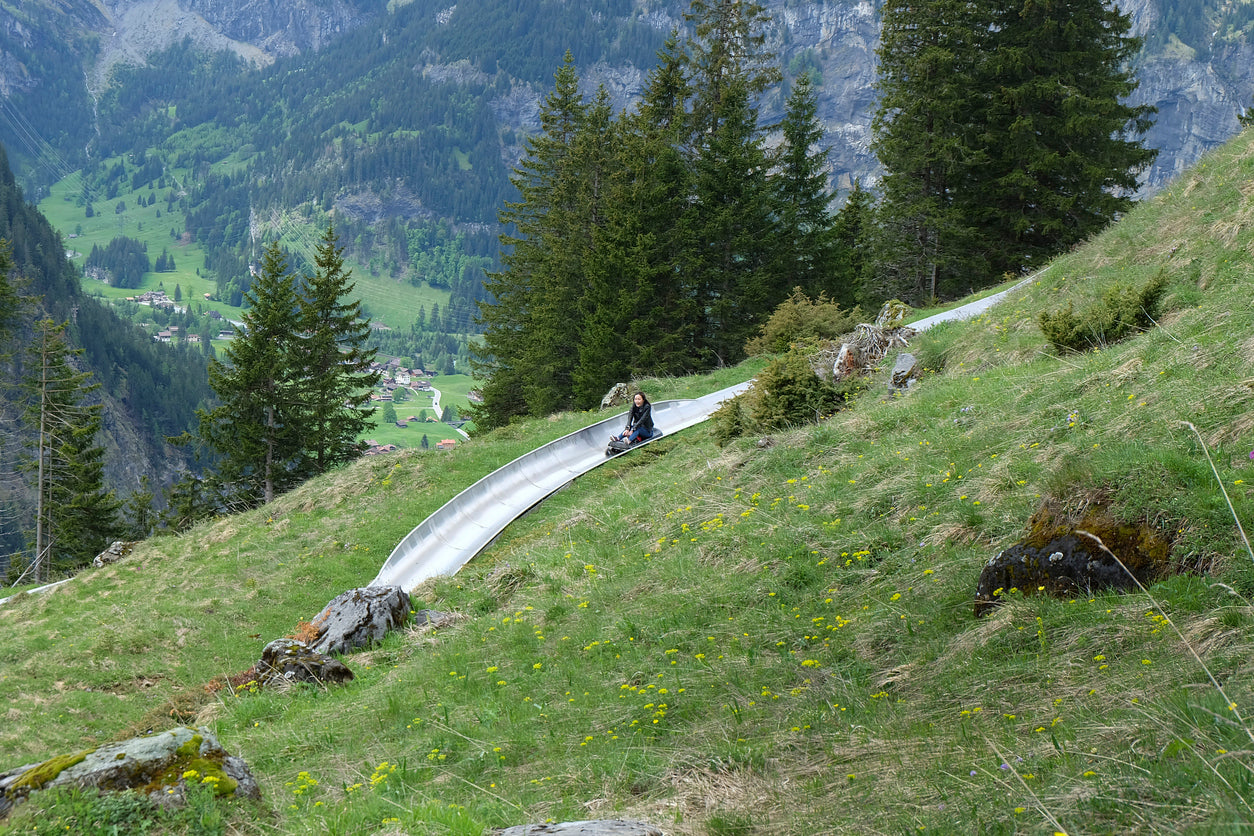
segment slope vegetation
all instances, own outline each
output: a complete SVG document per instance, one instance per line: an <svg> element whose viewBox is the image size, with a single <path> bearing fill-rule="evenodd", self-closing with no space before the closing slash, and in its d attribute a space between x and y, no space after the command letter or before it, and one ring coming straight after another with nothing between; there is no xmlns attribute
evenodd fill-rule
<svg viewBox="0 0 1254 836"><path fill-rule="evenodd" d="M599 416L566 414L511 426L453 450L370 459L315 481L264 509L142 544L128 560L1 608L0 691L8 711L0 735L0 768L177 721L207 724L257 771L265 794L261 807L223 811L237 833L464 833L543 819L644 818L676 834L1180 832L1236 833L1253 817L1254 559L1236 522L1254 523L1254 328L1252 300L1254 137L1244 135L978 320L936 326L911 345L930 371L904 398L870 387L853 408L817 425L717 447L708 428L695 428L613 461L547 500L459 574L418 588L414 606L459 614L452 626L393 634L381 646L345 658L358 677L345 688L274 693L216 687L254 662L266 640L294 631L341 590L366 583L408 528L482 473ZM984 562L1021 536L1043 502L1074 512L1095 506L1171 540L1174 575L1140 592L1055 598L1011 590L989 616L973 617L973 593ZM1115 288L1136 289L1161 276L1167 284L1156 325L1123 340L1060 356L1041 335L1039 313L1096 305ZM693 397L755 374L761 364L702 378L645 382L655 397ZM20 833L66 826L70 800L29 803Z"/></svg>

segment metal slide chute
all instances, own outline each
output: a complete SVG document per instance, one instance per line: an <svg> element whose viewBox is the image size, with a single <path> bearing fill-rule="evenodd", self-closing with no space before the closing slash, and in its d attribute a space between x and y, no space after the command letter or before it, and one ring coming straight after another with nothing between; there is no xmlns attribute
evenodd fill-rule
<svg viewBox="0 0 1254 836"><path fill-rule="evenodd" d="M429 577L454 574L514 521L531 507L573 479L608 461L605 452L607 439L622 428L626 413L621 413L550 442L514 460L469 486L413 529L395 548L370 585L391 585L410 590ZM695 399L658 401L652 405L655 425L669 435L704 421L725 401L749 388L751 380Z"/></svg>

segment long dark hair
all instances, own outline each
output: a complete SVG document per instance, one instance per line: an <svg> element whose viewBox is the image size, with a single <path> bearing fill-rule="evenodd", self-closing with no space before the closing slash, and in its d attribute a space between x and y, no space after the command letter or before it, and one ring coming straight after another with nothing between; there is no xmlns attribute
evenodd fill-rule
<svg viewBox="0 0 1254 836"><path fill-rule="evenodd" d="M640 406L649 406L650 402L646 394L642 390L638 390L635 394L639 394L644 402ZM635 407L634 400L635 395L633 393L632 400L632 406Z"/></svg>

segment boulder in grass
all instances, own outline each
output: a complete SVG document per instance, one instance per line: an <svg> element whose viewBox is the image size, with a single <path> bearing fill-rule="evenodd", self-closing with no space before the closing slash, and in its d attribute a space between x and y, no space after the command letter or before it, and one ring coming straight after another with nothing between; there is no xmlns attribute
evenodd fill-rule
<svg viewBox="0 0 1254 836"><path fill-rule="evenodd" d="M311 683L321 685L346 683L354 678L352 671L338 659L316 652L298 639L282 638L271 642L264 648L261 659L253 669L253 679L260 688L288 687L301 683Z"/></svg>
<svg viewBox="0 0 1254 836"><path fill-rule="evenodd" d="M627 404L630 399L630 395L628 385L620 382L615 384L606 394L601 401L601 408L604 409Z"/></svg>
<svg viewBox="0 0 1254 836"><path fill-rule="evenodd" d="M1005 595L1016 592L1025 595L1046 594L1061 598L1087 596L1102 590L1128 591L1152 583L1172 573L1170 540L1148 523L1133 523L1117 520L1109 509L1099 503L1087 504L1080 513L1069 514L1056 502L1046 502L1031 518L1027 535L1019 542L1000 552L986 563L978 581L973 610L978 618L998 607Z"/></svg>
<svg viewBox="0 0 1254 836"><path fill-rule="evenodd" d="M410 599L408 593L398 586L369 586L344 592L329 603L311 622L316 634L309 643L310 650L323 654L340 654L381 641L388 632L405 624L410 616Z"/></svg>
<svg viewBox="0 0 1254 836"><path fill-rule="evenodd" d="M113 541L107 549L95 557L92 562L93 567L100 568L118 561L129 555L133 550L135 543L123 541L117 541Z"/></svg>
<svg viewBox="0 0 1254 836"><path fill-rule="evenodd" d="M216 795L260 798L260 790L245 761L227 753L208 729L179 728L60 756L0 774L0 816L35 792L58 787L94 788L102 792L136 790L162 804L180 804L189 785L196 784L210 786Z"/></svg>
<svg viewBox="0 0 1254 836"><path fill-rule="evenodd" d="M514 826L496 832L498 836L664 836L663 831L659 828L644 822L627 820L590 820L559 823L544 823Z"/></svg>
<svg viewBox="0 0 1254 836"><path fill-rule="evenodd" d="M897 357L890 378L889 390L900 390L909 388L920 375L918 362L914 355L907 352L902 352Z"/></svg>

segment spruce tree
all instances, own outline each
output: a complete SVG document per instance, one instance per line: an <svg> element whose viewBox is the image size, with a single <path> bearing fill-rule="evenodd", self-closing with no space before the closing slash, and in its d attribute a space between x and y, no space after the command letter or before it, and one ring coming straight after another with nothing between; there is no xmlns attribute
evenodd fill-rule
<svg viewBox="0 0 1254 836"><path fill-rule="evenodd" d="M25 354L25 421L35 438L35 455L28 457L23 467L35 480L36 512L32 539L36 581L46 581L52 569L64 571L86 565L121 529L117 518L120 502L104 485L104 448L96 442L102 426L102 404L89 402L91 393L100 386L87 373L74 368L73 361L83 350L71 348L66 337L67 323L56 323L46 318L36 323L34 337Z"/></svg>
<svg viewBox="0 0 1254 836"><path fill-rule="evenodd" d="M976 79L978 51L984 45L979 30L986 27L975 6L956 0L890 0L883 6L877 86L881 101L873 121L873 147L885 169L877 222L876 265L868 296L880 300L897 297L916 304L938 295L944 287L961 276L987 276L987 266L981 262L974 225L954 200L968 175L984 161L972 136L977 130L972 115L978 108Z"/></svg>
<svg viewBox="0 0 1254 836"><path fill-rule="evenodd" d="M22 299L16 286L12 274L14 267L11 248L8 241L0 238L0 345L10 333L22 304ZM0 166L4 165L3 149L0 147Z"/></svg>
<svg viewBox="0 0 1254 836"><path fill-rule="evenodd" d="M875 270L868 291L882 299L895 295L910 301L961 295L1033 266L1094 233L1130 206L1137 175L1156 155L1136 138L1150 127L1152 108L1121 103L1137 86L1129 65L1141 42L1129 36L1130 19L1097 0L1051 0L1024 4L999 0L967 5L953 0L891 1L884 6L879 69L880 106L873 125L875 149L885 170L878 216Z"/></svg>
<svg viewBox="0 0 1254 836"><path fill-rule="evenodd" d="M711 135L725 114L725 99L734 85L743 86L746 97L751 100L781 79L775 54L765 50L765 31L771 20L765 5L752 0L692 0L685 18L693 27L693 35L688 44L689 77L693 95L691 110L692 128L698 137Z"/></svg>
<svg viewBox="0 0 1254 836"><path fill-rule="evenodd" d="M823 128L817 117L817 94L810 75L807 71L799 76L787 100L787 109L780 127L783 140L774 157L775 171L771 179L778 232L778 262L774 267L792 287L800 286L809 296L817 297L821 292L834 299L836 294L834 286L837 254L833 232L834 219L829 209L833 195L829 192L827 183L829 168L828 149L822 147Z"/></svg>
<svg viewBox="0 0 1254 836"><path fill-rule="evenodd" d="M246 505L266 503L299 481L303 468L297 353L294 345L300 325L295 279L277 242L266 247L261 267L245 297L246 306L233 339L223 348L224 360L210 363L210 383L221 403L211 411L200 411L200 437L220 455L219 477L232 488L236 499Z"/></svg>
<svg viewBox="0 0 1254 836"><path fill-rule="evenodd" d="M1130 208L1138 174L1152 162L1158 151L1145 148L1137 137L1150 128L1154 107L1124 104L1137 86L1131 63L1140 50L1141 40L1130 36L1131 18L1100 0L1054 0L1030 3L993 2L989 49L983 50L979 84L987 93L987 114L979 141L989 160L978 172L980 187L968 202L968 211L978 217L995 276L1031 268L1092 235Z"/></svg>
<svg viewBox="0 0 1254 836"><path fill-rule="evenodd" d="M299 376L301 437L310 471L320 473L359 456L366 446L358 439L371 425L370 393L380 378L379 372L370 370L376 352L366 348L370 324L361 317L361 302L352 296L355 285L344 265L343 252L333 227L329 224L316 249L314 274L306 277L299 304L300 338L295 343Z"/></svg>
<svg viewBox="0 0 1254 836"><path fill-rule="evenodd" d="M490 274L485 285L491 299L480 303L479 323L484 327L483 343L475 361L476 374L486 379L481 391L483 402L475 412L476 425L486 428L502 425L514 416L543 413L557 408L569 397L575 354L572 330L573 310L559 310L580 281L578 260L569 242L576 219L579 195L571 149L586 110L578 92L578 78L570 52L555 77L555 87L540 110L541 132L527 140L526 153L511 177L520 199L506 203L499 218L509 231L501 236L503 270ZM566 356L554 357L552 353L567 350Z"/></svg>
<svg viewBox="0 0 1254 836"><path fill-rule="evenodd" d="M687 134L686 104L689 92L677 33L672 32L648 77L640 108L615 120L611 139L614 167L609 183L610 193L603 210L605 222L595 227L592 248L586 261L579 360L575 378L575 405L593 407L612 384L647 374L681 374L691 369L695 310L688 270L683 269L691 243L691 172L682 150Z"/></svg>
<svg viewBox="0 0 1254 836"><path fill-rule="evenodd" d="M726 90L714 131L705 139L694 165L694 238L702 244L692 253L690 263L699 310L695 350L699 361L707 366L730 364L743 359L745 342L756 333L772 309L787 296L786 279L776 271L777 239L767 175L768 162L755 108L750 104L746 84L737 81Z"/></svg>
<svg viewBox="0 0 1254 836"><path fill-rule="evenodd" d="M775 210L767 178L769 162L764 147L764 132L758 122L757 96L781 77L773 54L765 50L765 31L770 19L763 4L741 0L693 0L686 16L695 29L687 50L691 93L689 155L693 173L691 242L687 267L691 272L698 317L694 342L695 361L705 367L735 362L744 356L743 347L767 313L787 295L787 280L777 271L779 242L773 218Z"/></svg>
<svg viewBox="0 0 1254 836"><path fill-rule="evenodd" d="M832 277L827 285L827 296L846 309L859 305L875 306L875 300L866 299L864 281L871 262L870 248L874 224L874 204L870 193L861 187L861 183L856 181L853 189L847 197L844 205L837 214L832 229L835 251Z"/></svg>

